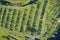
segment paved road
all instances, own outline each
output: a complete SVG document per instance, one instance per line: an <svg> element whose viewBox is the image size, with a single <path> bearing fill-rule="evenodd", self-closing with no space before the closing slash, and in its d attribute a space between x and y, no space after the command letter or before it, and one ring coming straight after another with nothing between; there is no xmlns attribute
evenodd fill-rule
<svg viewBox="0 0 60 40"><path fill-rule="evenodd" d="M12 6L8 5L9 8L23 8L25 7L14 6ZM1 6L7 7L7 5L0 5Z"/></svg>

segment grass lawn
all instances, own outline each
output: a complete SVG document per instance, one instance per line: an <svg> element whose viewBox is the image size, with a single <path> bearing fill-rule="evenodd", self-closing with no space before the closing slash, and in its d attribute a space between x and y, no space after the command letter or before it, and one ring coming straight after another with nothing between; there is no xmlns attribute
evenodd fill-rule
<svg viewBox="0 0 60 40"><path fill-rule="evenodd" d="M0 40L6 40L6 38L4 37L8 36L8 30L0 27Z"/></svg>

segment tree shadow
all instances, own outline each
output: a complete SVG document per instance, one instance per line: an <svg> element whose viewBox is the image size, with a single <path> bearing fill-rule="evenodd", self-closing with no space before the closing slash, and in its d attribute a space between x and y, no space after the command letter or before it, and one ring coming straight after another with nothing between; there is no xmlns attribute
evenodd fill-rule
<svg viewBox="0 0 60 40"><path fill-rule="evenodd" d="M9 40L11 39L7 36L2 36L2 38L7 38L5 39Z"/></svg>

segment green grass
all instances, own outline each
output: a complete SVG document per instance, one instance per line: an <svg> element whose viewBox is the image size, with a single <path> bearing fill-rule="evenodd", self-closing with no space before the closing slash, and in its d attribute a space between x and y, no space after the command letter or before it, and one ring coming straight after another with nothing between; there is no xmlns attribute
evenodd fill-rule
<svg viewBox="0 0 60 40"><path fill-rule="evenodd" d="M0 27L0 40L6 40L6 38L5 38L6 36L8 36L8 29L5 29L6 28ZM5 37L4 36L5 36Z"/></svg>

